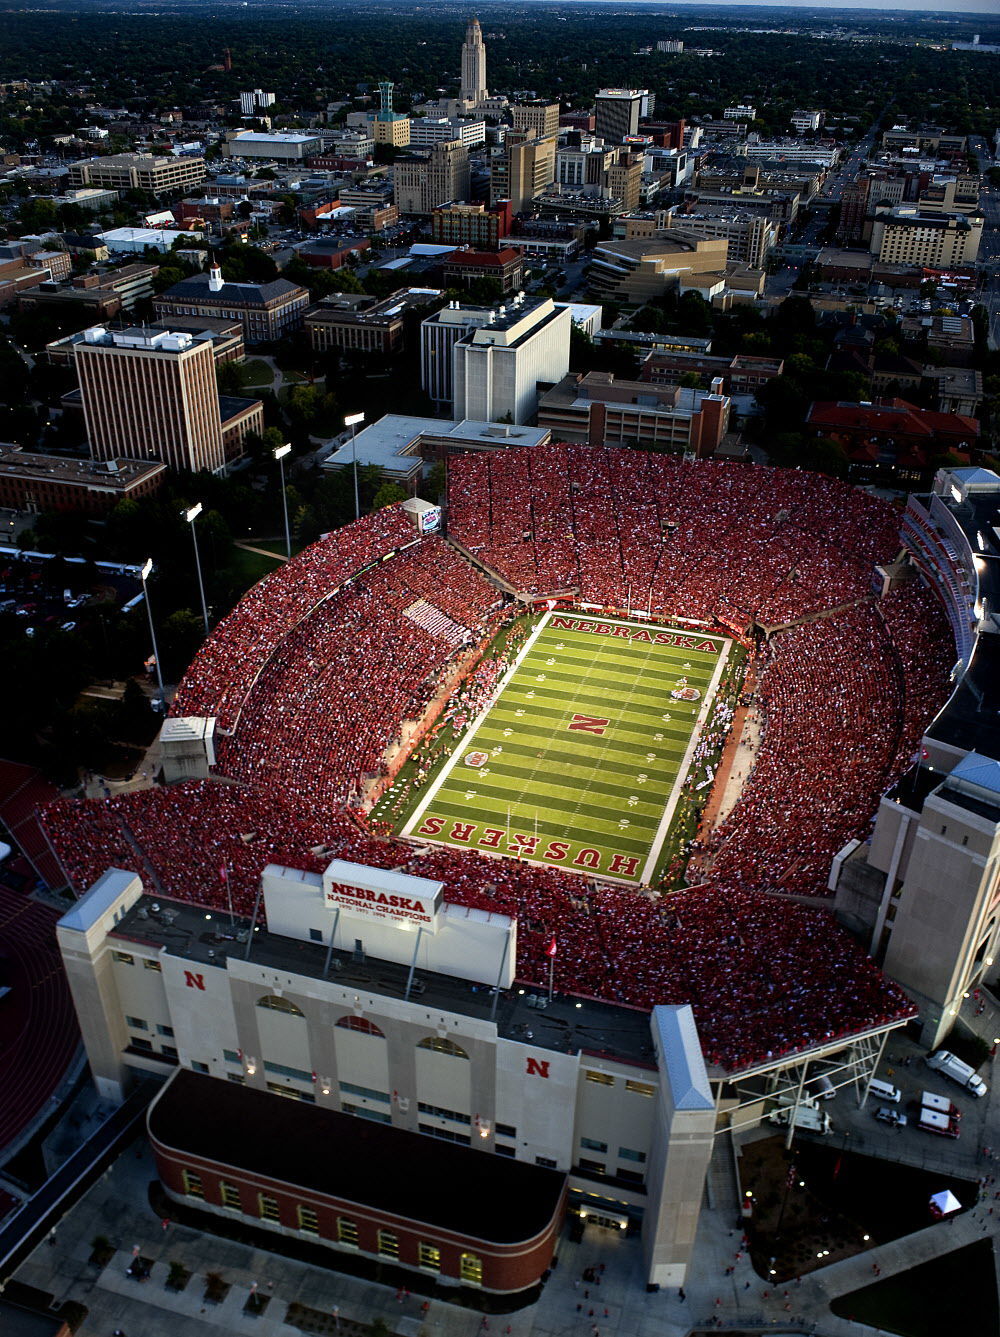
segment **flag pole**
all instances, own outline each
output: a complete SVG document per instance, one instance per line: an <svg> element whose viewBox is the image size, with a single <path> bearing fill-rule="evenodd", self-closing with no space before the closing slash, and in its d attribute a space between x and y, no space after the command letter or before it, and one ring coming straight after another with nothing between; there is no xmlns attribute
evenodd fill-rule
<svg viewBox="0 0 1000 1337"><path fill-rule="evenodd" d="M551 1003L553 995L554 975L554 964L555 958L554 954L550 954L549 961L549 975L548 1000Z"/></svg>
<svg viewBox="0 0 1000 1337"><path fill-rule="evenodd" d="M228 866L223 865L221 871L227 892L227 899L230 921L230 927L234 929L235 923L232 898L231 885Z"/></svg>

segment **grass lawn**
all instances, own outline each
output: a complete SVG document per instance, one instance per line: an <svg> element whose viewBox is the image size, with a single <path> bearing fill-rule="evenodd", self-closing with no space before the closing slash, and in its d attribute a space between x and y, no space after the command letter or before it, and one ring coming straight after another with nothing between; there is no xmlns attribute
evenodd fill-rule
<svg viewBox="0 0 1000 1337"><path fill-rule="evenodd" d="M248 540L253 546L268 552L274 553L276 557L284 558L286 554L286 547L284 538L259 540L253 539ZM303 550L305 545L292 537L291 552L293 557Z"/></svg>
<svg viewBox="0 0 1000 1337"><path fill-rule="evenodd" d="M511 853L529 860L637 883L651 878L698 735L724 664L731 642L699 632L608 620L584 614L554 614L544 618L503 681L494 702L471 726L403 826L403 834L459 847Z"/></svg>
<svg viewBox="0 0 1000 1337"><path fill-rule="evenodd" d="M237 577L248 588L280 565L280 560L276 557L272 559L255 552L251 552L235 546L229 568Z"/></svg>
<svg viewBox="0 0 1000 1337"><path fill-rule="evenodd" d="M254 386L269 387L273 384L273 371L270 365L261 359L250 359L239 365L241 380L244 387Z"/></svg>
<svg viewBox="0 0 1000 1337"><path fill-rule="evenodd" d="M907 1337L937 1337L941 1334L987 1335L1000 1331L1000 1316L992 1243L991 1239L985 1239L944 1254L906 1272L883 1280L838 1298L830 1305L837 1316Z"/></svg>

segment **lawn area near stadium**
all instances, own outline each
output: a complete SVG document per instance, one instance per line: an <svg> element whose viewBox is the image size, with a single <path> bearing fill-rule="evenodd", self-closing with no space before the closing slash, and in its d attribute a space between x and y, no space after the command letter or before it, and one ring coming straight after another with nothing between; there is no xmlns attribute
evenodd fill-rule
<svg viewBox="0 0 1000 1337"><path fill-rule="evenodd" d="M683 628L653 626L579 613L554 613L544 617L501 682L491 704L467 730L402 827L402 833L415 839L498 853L632 883L649 882L656 868L701 729L732 644L725 638Z"/></svg>

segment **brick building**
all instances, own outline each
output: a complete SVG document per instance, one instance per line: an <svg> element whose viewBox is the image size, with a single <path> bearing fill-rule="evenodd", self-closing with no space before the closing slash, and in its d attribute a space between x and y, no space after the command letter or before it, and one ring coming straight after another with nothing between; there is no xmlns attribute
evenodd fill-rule
<svg viewBox="0 0 1000 1337"><path fill-rule="evenodd" d="M531 1290L550 1266L563 1219L566 1195L566 1177L553 1169L483 1155L476 1150L305 1103L279 1100L266 1092L245 1090L184 1069L177 1072L149 1111L148 1128L159 1175L168 1196L213 1215L251 1219L265 1229L439 1276L441 1284L467 1285L496 1295ZM320 1147L336 1148L336 1155L316 1155Z"/></svg>
<svg viewBox="0 0 1000 1337"><path fill-rule="evenodd" d="M966 464L978 441L980 429L978 419L956 414L921 409L899 398L876 400L869 404L816 401L810 405L805 424L807 432L832 439L843 447L849 458L852 476L865 480L886 474L905 483L917 483L933 474L940 457L950 452Z"/></svg>
<svg viewBox="0 0 1000 1337"><path fill-rule="evenodd" d="M438 244L453 244L457 246L469 246L481 251L500 250L500 239L510 231L512 213L510 201L500 200L491 206L480 203L450 203L437 207L432 211L431 220L433 240Z"/></svg>
<svg viewBox="0 0 1000 1337"><path fill-rule="evenodd" d="M0 507L35 513L50 511L81 514L102 519L122 500L143 498L157 493L166 476L166 466L158 460L113 459L102 462L31 453L16 447L0 447Z"/></svg>
<svg viewBox="0 0 1000 1337"><path fill-rule="evenodd" d="M442 263L445 286L468 286L480 279L491 279L500 284L501 295L506 296L522 289L524 281L524 261L522 253L513 247L496 252L457 250Z"/></svg>
<svg viewBox="0 0 1000 1337"><path fill-rule="evenodd" d="M186 278L155 298L154 309L158 317L170 318L174 315L208 316L217 319L241 320L246 341L251 344L275 340L301 327L310 299L308 290L285 279L276 279L261 283L244 282L234 283L224 281L217 267L207 273Z"/></svg>
<svg viewBox="0 0 1000 1337"><path fill-rule="evenodd" d="M334 294L309 309L304 321L312 350L321 352L336 348L348 351L372 352L384 355L399 352L405 343L407 313L434 303L442 295L439 289L411 289L398 289L380 302L364 294Z"/></svg>
<svg viewBox="0 0 1000 1337"><path fill-rule="evenodd" d="M722 392L722 381L714 381L712 392L617 379L611 372L570 373L538 399L538 426L549 429L556 440L600 446L635 446L679 453L692 452L700 458L713 456L728 429L730 401Z"/></svg>

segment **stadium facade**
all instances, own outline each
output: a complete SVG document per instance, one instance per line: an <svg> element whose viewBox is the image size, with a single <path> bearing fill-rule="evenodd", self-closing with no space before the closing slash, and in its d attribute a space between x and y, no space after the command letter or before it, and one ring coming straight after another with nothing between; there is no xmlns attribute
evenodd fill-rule
<svg viewBox="0 0 1000 1337"><path fill-rule="evenodd" d="M271 866L262 875L262 900L269 927L147 895L137 875L112 869L62 918L57 931L95 1082L104 1099L119 1101L136 1074L175 1070L150 1111L150 1136L167 1194L211 1214L247 1217L262 1228L438 1275L442 1280L499 1293L530 1291L550 1267L566 1205L607 1229L641 1228L648 1280L656 1284L681 1284L689 1261L716 1123L716 1105L689 1007L657 1007L650 1013L514 987L517 924L509 918L445 903L440 882L334 861L323 875ZM418 1163L426 1192L415 1195L411 1169ZM512 1193L520 1204L520 1231L511 1224ZM315 1156L307 1165L295 1129L307 1140ZM358 1182L357 1159L367 1161L367 1175Z"/></svg>
<svg viewBox="0 0 1000 1337"><path fill-rule="evenodd" d="M919 1004L923 1042L933 1048L951 1031L964 998L994 971L1000 951L1000 716L997 709L1000 680L1000 476L975 467L938 470L931 494L909 498L901 529L906 561L937 594L951 624L957 652L950 697L925 734L911 770L882 797L871 840L851 842L836 859L830 878L839 919L867 944L871 953Z"/></svg>

